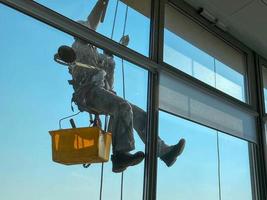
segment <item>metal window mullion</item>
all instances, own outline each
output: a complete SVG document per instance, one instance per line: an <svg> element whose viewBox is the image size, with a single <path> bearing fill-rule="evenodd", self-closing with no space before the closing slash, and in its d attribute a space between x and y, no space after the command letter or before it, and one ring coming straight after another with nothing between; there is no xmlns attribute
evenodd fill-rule
<svg viewBox="0 0 267 200"><path fill-rule="evenodd" d="M159 16L158 23L158 38L157 43L158 41L157 58L157 63L159 64L163 62L164 58L164 33L165 15L165 5L169 2L166 0L160 0L159 11L158 18Z"/></svg>
<svg viewBox="0 0 267 200"><path fill-rule="evenodd" d="M250 164L251 162L250 166L251 182L252 196L253 200L258 200L263 199L260 196L260 189L259 191L260 185L259 187L260 180L259 182L257 174L258 164L256 154L256 145L251 143L248 143L249 162Z"/></svg>
<svg viewBox="0 0 267 200"><path fill-rule="evenodd" d="M259 114L257 126L258 130L256 131L260 134L258 134L258 146L254 145L252 155L253 153L254 157L252 164L254 169L255 188L255 192L256 192L255 196L257 196L259 200L267 198L267 192L266 194L267 186L267 176L266 166L267 162L266 157L266 149L265 130L263 116L264 118L264 100L263 102L264 97L262 87L263 89L262 74L261 63L258 55L254 53L254 63L256 74L255 72L256 78L255 76L256 83L255 81L256 89L256 97Z"/></svg>
<svg viewBox="0 0 267 200"><path fill-rule="evenodd" d="M245 83L247 83L246 91L246 95L248 102L253 108L253 109L257 110L258 106L257 93L257 88L256 79L258 78L256 74L257 74L255 69L256 69L254 60L254 56L252 52L247 52L246 59L247 57L246 68L247 72L246 81Z"/></svg>
<svg viewBox="0 0 267 200"><path fill-rule="evenodd" d="M156 198L157 172L157 147L158 125L158 82L159 84L158 78L158 74L156 73L149 72L148 93L148 109L147 114L148 112L147 121L147 127L146 150L145 167L144 186L144 194L143 199L146 200L155 200Z"/></svg>
<svg viewBox="0 0 267 200"><path fill-rule="evenodd" d="M143 200L156 200L157 172L157 149L158 127L158 115L159 81L158 71L157 70L153 72L149 72L148 97L148 119L146 146L145 174L144 187L144 195ZM160 0L152 0L151 5L151 15L150 38L150 58L153 62L158 63L159 55L159 35L160 30L159 26L160 20L160 4L161 6Z"/></svg>

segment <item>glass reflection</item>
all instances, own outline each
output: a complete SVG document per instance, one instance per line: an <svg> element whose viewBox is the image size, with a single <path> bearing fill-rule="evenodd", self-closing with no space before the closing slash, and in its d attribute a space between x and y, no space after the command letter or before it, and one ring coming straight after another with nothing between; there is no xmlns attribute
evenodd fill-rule
<svg viewBox="0 0 267 200"><path fill-rule="evenodd" d="M243 71L237 71L239 70L234 68L237 66L228 66L214 57L210 55L205 52L187 41L181 37L177 34L172 32L165 26L164 33L164 62L165 62L182 71L202 81L207 84L220 90L231 96L240 100L244 102L246 101L245 88L245 76ZM166 21L170 24L172 22Z"/></svg>
<svg viewBox="0 0 267 200"><path fill-rule="evenodd" d="M171 168L166 168L160 161L158 164L157 199L163 200L176 199L190 200L196 198L202 200L230 200L239 199L252 200L251 180L250 167L248 148L248 142L225 134L217 131L175 116L168 114L164 112L160 112L159 119L159 130L163 139L170 143L174 143L178 135L186 139L187 143L186 147L183 153L177 161Z"/></svg>
<svg viewBox="0 0 267 200"><path fill-rule="evenodd" d="M106 9L99 27L96 31L101 34L118 42L119 42L123 35L129 35L130 40L128 47L148 57L149 49L149 41L150 19L150 7L151 1L149 0L144 1L114 0L83 0L75 1L69 0L59 1L37 0L35 1L75 21L84 20L88 17L88 15L93 9L97 2L103 2L103 1L107 3L107 9Z"/></svg>
<svg viewBox="0 0 267 200"><path fill-rule="evenodd" d="M222 200L234 200L238 199L247 200L252 200L252 191L251 184L250 167L248 146L248 142L241 140L231 136L225 134L219 133L219 139L220 159L220 163L221 197Z"/></svg>
<svg viewBox="0 0 267 200"><path fill-rule="evenodd" d="M174 116L160 111L159 120L159 128L160 136L166 141L170 143L175 143L178 137L182 137L186 139L186 146L183 153L172 167L168 168L161 163L163 162L158 162L157 200L170 200L177 199L190 200L196 198L202 200L213 200L218 199L219 192L218 189L217 163L216 140L216 131L180 118Z"/></svg>
<svg viewBox="0 0 267 200"><path fill-rule="evenodd" d="M87 196L91 199L98 199L99 193L101 165L97 164L92 165L87 169L83 169L81 165L75 166L65 166L54 163L51 158L51 143L48 130L58 127L58 120L63 117L72 114L70 101L72 97L73 90L67 81L71 79L67 69L62 67L53 61L53 57L59 46L63 44L71 46L74 37L69 36L0 4L0 22L4 28L1 33L4 38L13 38L3 41L0 50L1 54L6 58L3 62L4 67L0 69L0 81L3 95L0 108L2 112L0 130L2 139L0 143L2 164L0 168L1 181L0 186L1 198L15 200L18 196L22 199L83 199ZM147 86L147 71L125 61L125 78L126 90L131 89L131 93L126 93L126 98L145 110L146 106ZM142 199L143 183L143 163L136 167L128 169L125 173L124 184L125 192L129 192L129 200ZM112 166L110 161L104 168L103 198L112 200L120 198L120 174L112 174ZM115 74L115 88L120 96L122 96L122 79L121 58L113 57L116 63ZM89 120L88 114L84 112L74 117L77 127L88 126ZM136 136L136 147L144 151L144 144ZM70 128L70 123L66 119L62 124L62 128ZM74 106L75 112L79 110ZM9 18L8 22L4 19Z"/></svg>

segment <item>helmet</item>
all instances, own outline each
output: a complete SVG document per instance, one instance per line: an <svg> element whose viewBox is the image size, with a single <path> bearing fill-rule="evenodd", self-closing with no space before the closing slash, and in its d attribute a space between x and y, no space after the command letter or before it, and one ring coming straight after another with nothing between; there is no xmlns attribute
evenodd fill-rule
<svg viewBox="0 0 267 200"><path fill-rule="evenodd" d="M76 59L76 54L74 50L70 47L65 45L63 45L59 47L58 50L58 58L62 60L67 63L73 63Z"/></svg>

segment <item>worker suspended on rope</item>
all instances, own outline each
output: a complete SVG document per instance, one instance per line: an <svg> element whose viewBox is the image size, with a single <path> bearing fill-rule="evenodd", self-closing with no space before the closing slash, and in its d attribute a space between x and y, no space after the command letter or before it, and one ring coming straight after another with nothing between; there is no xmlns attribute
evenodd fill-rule
<svg viewBox="0 0 267 200"><path fill-rule="evenodd" d="M143 142L145 142L146 128L146 112L120 97L113 91L114 73L115 64L113 56L109 53L105 52L103 54L98 52L96 47L76 37L72 47L65 46L61 46L55 56L55 60L61 60L69 66L69 70L73 78L70 82L73 86L74 90L73 96L73 100L80 111L86 111L95 114L103 114L111 116L109 129L112 134L112 138L113 154L111 158L113 164L112 169L113 172L122 172L129 166L135 165L141 162L144 157L144 153L140 151L136 153L132 154L129 152L135 149L133 133L133 128L136 130ZM182 138L176 145L170 146L166 144L158 137L158 157L165 162L167 166L171 166L182 152L186 141ZM103 21L108 1L106 0L98 0L98 1L89 15L86 21L80 21L78 22L93 30L96 30L100 22Z"/></svg>

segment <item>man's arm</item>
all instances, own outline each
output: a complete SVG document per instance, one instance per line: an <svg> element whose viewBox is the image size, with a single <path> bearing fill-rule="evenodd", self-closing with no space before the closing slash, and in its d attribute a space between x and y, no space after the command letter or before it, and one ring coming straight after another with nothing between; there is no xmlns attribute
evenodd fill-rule
<svg viewBox="0 0 267 200"><path fill-rule="evenodd" d="M98 1L91 12L90 13L88 17L87 16L87 21L86 21L89 25L89 27L87 27L93 30L96 30L100 22L102 22L104 18L108 4L108 0L98 0Z"/></svg>

